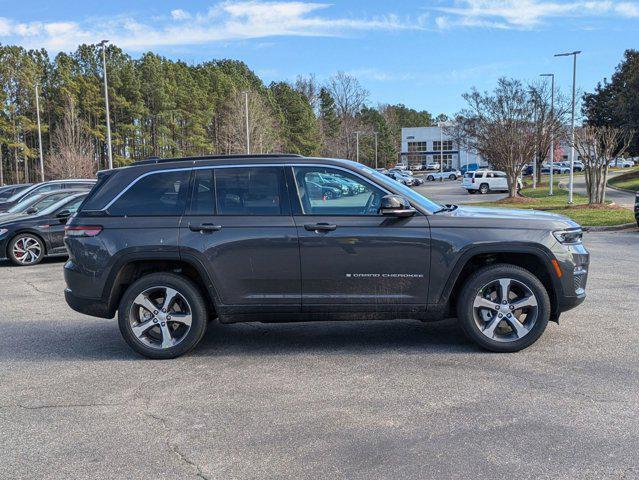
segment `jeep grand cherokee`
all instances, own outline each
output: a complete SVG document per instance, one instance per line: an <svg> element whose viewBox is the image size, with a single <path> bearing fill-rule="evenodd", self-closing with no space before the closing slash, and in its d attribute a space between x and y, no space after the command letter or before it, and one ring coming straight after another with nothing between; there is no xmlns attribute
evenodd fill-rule
<svg viewBox="0 0 639 480"><path fill-rule="evenodd" d="M133 165L99 173L97 184L67 225L65 241L70 257L65 266L66 300L73 309L93 316L113 318L117 311L119 327L126 342L139 353L152 358L172 358L191 350L204 335L208 319L218 318L221 323L259 321L387 319L412 318L427 321L456 316L467 335L485 349L500 352L516 351L535 343L550 321L584 301L589 255L582 244L580 226L565 217L541 212L440 205L374 170L352 161L284 155L257 155L145 160ZM357 186L350 195L328 195L333 187L321 183L323 178Z"/></svg>

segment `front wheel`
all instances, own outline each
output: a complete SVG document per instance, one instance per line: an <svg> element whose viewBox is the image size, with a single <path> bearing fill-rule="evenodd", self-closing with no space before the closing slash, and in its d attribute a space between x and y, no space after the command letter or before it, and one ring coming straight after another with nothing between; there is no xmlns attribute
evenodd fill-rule
<svg viewBox="0 0 639 480"><path fill-rule="evenodd" d="M207 322L207 312L206 303L201 292L189 279L172 273L153 273L140 278L127 289L119 304L118 320L119 328L125 340L136 352L153 359L166 359L178 357L192 349L202 338L206 330Z"/></svg>
<svg viewBox="0 0 639 480"><path fill-rule="evenodd" d="M433 181L435 180L434 176L430 175L427 178L428 181Z"/></svg>
<svg viewBox="0 0 639 480"><path fill-rule="evenodd" d="M547 291L539 279L526 269L511 264L499 264L481 268L466 281L457 304L457 312L460 325L468 337L485 349L496 352L513 352L521 350L533 344L543 333L549 320L551 309Z"/></svg>
<svg viewBox="0 0 639 480"><path fill-rule="evenodd" d="M450 176L449 174L449 179L451 180L455 180L457 179L456 175L452 174Z"/></svg>

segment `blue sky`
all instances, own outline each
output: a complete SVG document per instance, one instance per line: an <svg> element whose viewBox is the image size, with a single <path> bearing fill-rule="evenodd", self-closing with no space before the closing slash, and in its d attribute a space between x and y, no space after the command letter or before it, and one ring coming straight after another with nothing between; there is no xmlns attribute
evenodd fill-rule
<svg viewBox="0 0 639 480"><path fill-rule="evenodd" d="M453 114L463 106L462 93L475 86L481 90L492 88L500 75L535 81L539 73L555 72L559 88L569 93L573 65L568 58L553 58L553 53L582 49L578 62L578 89L590 92L599 80L610 76L626 48L639 48L639 1L611 0L562 1L554 0L500 0L368 1L342 0L331 3L296 1L202 1L114 0L104 1L0 0L0 43L46 48L52 53L74 50L79 43L92 43L107 37L135 57L147 50L190 62L219 58L242 59L267 82L274 80L292 80L299 74L314 73L321 82L339 70L355 74L370 93L369 104L400 103L437 113Z"/></svg>

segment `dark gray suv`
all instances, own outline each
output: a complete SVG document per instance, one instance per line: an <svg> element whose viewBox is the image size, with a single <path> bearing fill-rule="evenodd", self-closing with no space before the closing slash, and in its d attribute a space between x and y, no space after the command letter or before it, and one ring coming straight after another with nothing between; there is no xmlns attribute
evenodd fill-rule
<svg viewBox="0 0 639 480"><path fill-rule="evenodd" d="M467 335L488 351L515 352L537 341L549 321L584 301L589 255L581 241L581 227L565 217L539 212L439 205L374 170L352 161L283 155L146 160L127 167L99 173L97 184L67 225L65 241L70 256L65 268L67 302L76 311L110 319L118 312L120 332L135 351L152 358L172 358L187 352L203 338L208 320L217 317L221 323L412 318L427 321L456 316Z"/></svg>

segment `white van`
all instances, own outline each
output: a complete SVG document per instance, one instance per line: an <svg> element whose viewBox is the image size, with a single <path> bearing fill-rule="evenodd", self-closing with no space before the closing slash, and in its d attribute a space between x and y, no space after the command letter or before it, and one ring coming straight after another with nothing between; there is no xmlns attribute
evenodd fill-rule
<svg viewBox="0 0 639 480"><path fill-rule="evenodd" d="M505 172L489 170L476 170L465 174L462 180L462 188L464 188L471 194L478 192L482 194L486 194L492 191L508 191L507 175ZM520 179L518 179L518 189L522 188L522 184Z"/></svg>

